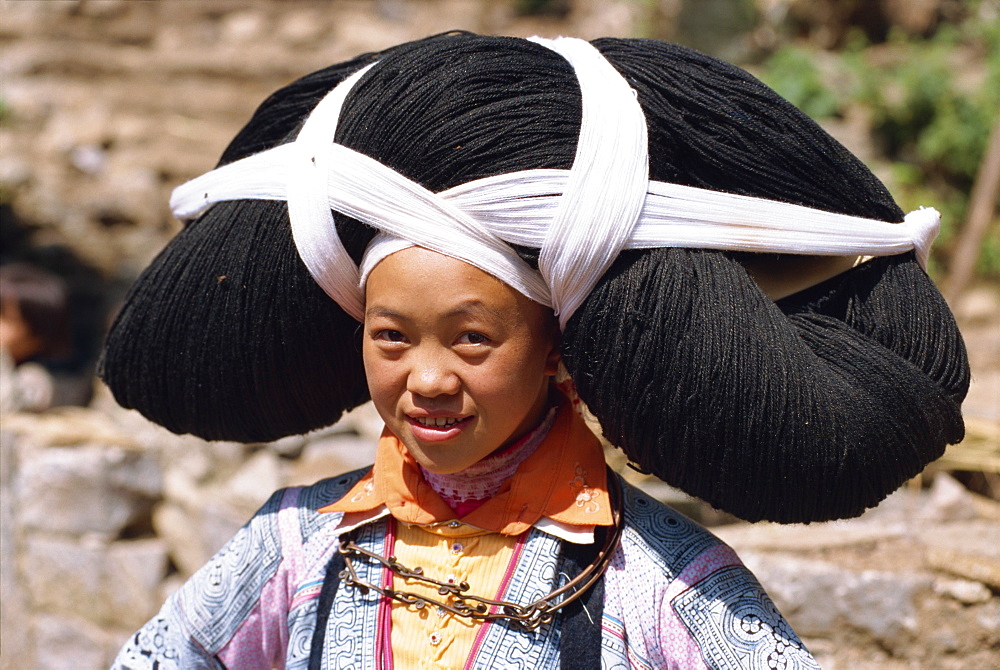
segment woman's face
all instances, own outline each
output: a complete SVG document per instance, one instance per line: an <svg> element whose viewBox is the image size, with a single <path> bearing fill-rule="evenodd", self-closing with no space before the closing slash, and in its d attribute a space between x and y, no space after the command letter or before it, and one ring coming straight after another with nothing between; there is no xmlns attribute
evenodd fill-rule
<svg viewBox="0 0 1000 670"><path fill-rule="evenodd" d="M388 427L423 467L435 473L448 474L461 471L526 433L540 422L548 406L549 380L558 365L558 332L551 310L527 298L486 273L464 262L415 246L390 255L376 266L367 280L363 346L365 369L373 403Z"/></svg>
<svg viewBox="0 0 1000 670"><path fill-rule="evenodd" d="M32 330L31 326L23 316L18 302L12 298L0 300L0 348L8 352L15 364L19 364L32 358L45 350L45 342Z"/></svg>

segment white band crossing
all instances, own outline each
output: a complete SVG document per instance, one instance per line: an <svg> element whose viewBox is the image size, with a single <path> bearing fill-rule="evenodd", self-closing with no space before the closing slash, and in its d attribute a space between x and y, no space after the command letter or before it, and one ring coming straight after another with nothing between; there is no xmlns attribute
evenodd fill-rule
<svg viewBox="0 0 1000 670"><path fill-rule="evenodd" d="M435 194L381 163L333 141L342 105L350 90L372 65L356 72L330 91L312 112L295 140L213 170L175 189L170 207L180 219L192 219L217 202L242 199L287 200L294 240L302 260L317 283L355 319L363 319L363 287L368 271L389 253L414 244L463 260L493 275L535 301L553 307L563 327L622 249L681 247L797 254L885 256L916 249L918 259L925 267L930 246L939 231L940 215L932 207L915 210L899 224L833 213L775 201L649 180L645 119L634 93L622 76L588 42L570 38L533 40L565 56L577 73L583 97L581 132L572 170L526 170L468 182ZM331 209L357 219L381 231L358 270L337 236ZM510 243L540 248L538 272L515 253Z"/></svg>

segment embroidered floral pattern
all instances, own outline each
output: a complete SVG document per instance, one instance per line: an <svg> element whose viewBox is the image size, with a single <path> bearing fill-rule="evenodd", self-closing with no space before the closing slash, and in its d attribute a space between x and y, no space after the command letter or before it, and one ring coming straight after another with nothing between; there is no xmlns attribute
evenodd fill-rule
<svg viewBox="0 0 1000 670"><path fill-rule="evenodd" d="M597 513L601 508L597 501L599 497L600 493L594 489L587 488L580 491L576 498L576 506L582 508L585 513Z"/></svg>
<svg viewBox="0 0 1000 670"><path fill-rule="evenodd" d="M575 475L569 485L572 490L578 489L575 501L576 506L582 509L586 513L596 513L602 509L598 501L600 497L600 491L589 486L587 480L587 471L578 462L575 467Z"/></svg>
<svg viewBox="0 0 1000 670"><path fill-rule="evenodd" d="M369 480L364 484L363 488L356 493L350 500L351 502L356 503L361 502L365 498L371 495L375 487L373 480Z"/></svg>

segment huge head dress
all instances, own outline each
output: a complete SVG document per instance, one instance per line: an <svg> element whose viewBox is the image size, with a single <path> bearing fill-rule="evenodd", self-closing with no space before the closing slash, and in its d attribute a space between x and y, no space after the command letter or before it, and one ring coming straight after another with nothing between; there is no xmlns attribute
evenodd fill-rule
<svg viewBox="0 0 1000 670"><path fill-rule="evenodd" d="M963 436L960 406L970 379L964 348L949 309L922 267L938 221L933 209L904 214L871 171L807 117L742 69L679 46L646 39L536 40L451 34L410 43L316 71L271 95L232 141L215 170L177 189L171 204L187 225L137 280L109 335L101 373L118 401L172 430L212 439L266 441L328 425L368 398L359 342L364 272L388 252L413 243L468 261L557 311L564 364L607 438L640 467L723 510L749 520L812 521L853 516L874 505ZM834 258L875 257L808 287L792 254ZM765 293L750 273L761 266L797 290L777 300Z"/></svg>

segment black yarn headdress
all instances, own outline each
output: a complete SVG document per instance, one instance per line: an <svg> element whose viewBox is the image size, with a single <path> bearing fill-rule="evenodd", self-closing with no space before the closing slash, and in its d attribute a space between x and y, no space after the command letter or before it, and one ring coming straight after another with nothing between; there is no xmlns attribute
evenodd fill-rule
<svg viewBox="0 0 1000 670"><path fill-rule="evenodd" d="M911 253L875 259L776 304L750 279L739 253L700 249L660 248L622 252L564 328L561 353L580 395L600 421L607 437L638 465L691 494L747 520L812 521L853 516L874 505L964 435L960 409L970 379L964 347L948 307ZM295 251L284 201L240 200L216 204L185 228L138 279L110 333L100 372L120 403L175 431L215 439L261 442L327 425L367 398L357 323L317 286ZM557 54L527 40L461 34L433 37L310 74L269 97L225 151L220 166L294 139L306 116L325 94L348 75L378 60L349 93L337 127L336 142L376 159L435 193L479 178L527 169L572 167L581 120L579 85L569 64ZM807 117L741 69L682 47L650 40L603 39L592 42L636 92L648 123L649 179L803 205L820 210L897 222L903 214L871 171ZM335 213L337 231L356 263L375 231L356 220ZM534 265L539 250L521 246L520 255Z"/></svg>

